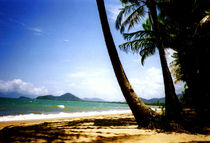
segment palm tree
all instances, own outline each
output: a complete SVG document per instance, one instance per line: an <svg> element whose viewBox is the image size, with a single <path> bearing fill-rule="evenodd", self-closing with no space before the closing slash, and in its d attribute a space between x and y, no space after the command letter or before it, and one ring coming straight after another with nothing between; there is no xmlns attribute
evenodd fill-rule
<svg viewBox="0 0 210 143"><path fill-rule="evenodd" d="M100 17L100 19L104 36L109 56L117 79L122 92L134 116L139 126L148 126L149 122L150 122L150 118L156 115L156 113L144 104L138 97L134 91L127 78L119 58L114 42L112 36L109 26L105 9L104 2L103 0L96 0Z"/></svg>
<svg viewBox="0 0 210 143"><path fill-rule="evenodd" d="M156 8L156 1L154 0L149 0L142 2L143 1L138 2L138 0L133 0L130 5L126 5L121 11L118 16L116 22L116 28L121 30L119 31L124 32L126 26L128 26L128 32L133 26L134 28L134 24L138 24L140 19L144 14L144 8L146 5L149 11L149 20L145 21L148 23L142 26L146 29L143 32L142 30L132 33L124 34L124 38L128 40L135 39L132 41L130 41L119 46L122 48L127 49L128 47L132 50L139 50L140 48L140 54L142 57L142 64L144 63L144 59L150 55L154 54L155 52L155 48L157 48L159 52L162 69L163 76L165 89L165 97L166 112L166 116L171 119L176 119L180 117L180 113L181 109L180 104L176 95L174 86L172 78L168 67L164 49L165 49L165 46L163 40L163 36L161 35L160 24L158 20L158 18ZM123 16L127 16L123 22L122 23Z"/></svg>

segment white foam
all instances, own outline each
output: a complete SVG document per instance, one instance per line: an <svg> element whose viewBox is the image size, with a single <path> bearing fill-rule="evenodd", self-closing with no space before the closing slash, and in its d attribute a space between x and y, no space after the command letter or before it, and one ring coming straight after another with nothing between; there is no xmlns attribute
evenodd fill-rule
<svg viewBox="0 0 210 143"><path fill-rule="evenodd" d="M63 105L57 105L58 107L64 109L66 107Z"/></svg>
<svg viewBox="0 0 210 143"><path fill-rule="evenodd" d="M158 107L150 107L152 110L157 111L161 111L162 109Z"/></svg>
<svg viewBox="0 0 210 143"><path fill-rule="evenodd" d="M98 111L82 112L66 113L62 112L55 114L35 114L31 113L31 114L18 115L14 115L0 116L0 122L17 121L23 121L34 120L51 119L67 118L76 117L93 116L97 115L101 115L116 114L127 113L131 113L131 111L129 110L110 110L108 111Z"/></svg>

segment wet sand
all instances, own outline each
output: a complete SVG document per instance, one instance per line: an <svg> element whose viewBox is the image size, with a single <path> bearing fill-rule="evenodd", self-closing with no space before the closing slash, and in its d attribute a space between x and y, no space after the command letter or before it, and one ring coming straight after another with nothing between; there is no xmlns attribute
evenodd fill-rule
<svg viewBox="0 0 210 143"><path fill-rule="evenodd" d="M81 143L85 142L94 143L100 142L109 143L151 143L176 143L183 142L181 143L196 142L210 142L210 134L195 134L187 133L167 132L163 132L157 129L149 130L151 129L139 129L132 115L133 114L115 114L113 115L104 115L84 117L70 118L45 120L10 122L0 122L0 142L67 142L71 143L76 142Z"/></svg>

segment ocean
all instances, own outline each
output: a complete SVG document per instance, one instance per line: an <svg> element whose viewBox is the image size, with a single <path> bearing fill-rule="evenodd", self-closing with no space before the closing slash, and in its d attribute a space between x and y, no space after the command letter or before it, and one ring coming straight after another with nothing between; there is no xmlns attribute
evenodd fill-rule
<svg viewBox="0 0 210 143"><path fill-rule="evenodd" d="M123 113L129 113L131 112L127 104L113 103L101 102L97 102L75 101L66 101L50 100L30 99L26 99L4 98L0 98L0 122L15 121L33 120L44 119L52 119L56 118L75 117L88 116L99 115L112 114Z"/></svg>
<svg viewBox="0 0 210 143"><path fill-rule="evenodd" d="M127 113L131 113L131 111L128 106L127 104L115 103L103 102L99 102L77 101L67 101L51 100L31 99L27 99L5 98L0 98L0 122L17 121L34 120L47 119L64 118L75 117L90 116L99 115L114 114ZM156 106L149 106L154 110L159 110L161 109Z"/></svg>

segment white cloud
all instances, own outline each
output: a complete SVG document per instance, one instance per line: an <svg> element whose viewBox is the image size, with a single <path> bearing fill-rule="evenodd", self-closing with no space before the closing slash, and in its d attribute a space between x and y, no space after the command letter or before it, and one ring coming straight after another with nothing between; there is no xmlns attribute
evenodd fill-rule
<svg viewBox="0 0 210 143"><path fill-rule="evenodd" d="M71 78L82 78L89 75L87 75L87 72L76 72L74 73L68 74L68 77Z"/></svg>
<svg viewBox="0 0 210 143"><path fill-rule="evenodd" d="M25 27L24 28L33 32L33 34L37 35L41 35L45 32L40 28L36 27L31 27L31 26L26 24L19 20L14 18L8 17L8 19L7 20L14 24L21 26ZM6 15L4 13L0 13L0 15Z"/></svg>
<svg viewBox="0 0 210 143"><path fill-rule="evenodd" d="M68 39L66 39L62 41L66 42L70 42L69 41Z"/></svg>
<svg viewBox="0 0 210 143"><path fill-rule="evenodd" d="M8 93L13 92L15 92L26 95L33 95L35 96L48 94L48 90L44 87L36 87L32 84L27 82L25 82L20 79L13 79L15 80L7 81L0 80L0 92Z"/></svg>
<svg viewBox="0 0 210 143"><path fill-rule="evenodd" d="M123 100L123 98L119 89L116 79L110 71L105 69L94 69L96 70L91 70L83 72L83 71L76 72L71 74L67 75L68 79L68 84L70 88L78 91L77 96L79 93L81 97L96 97L101 98L107 100Z"/></svg>
<svg viewBox="0 0 210 143"><path fill-rule="evenodd" d="M147 69L144 77L140 79L141 78L131 78L130 81L135 90L138 95L139 96L148 99L153 98L157 98L164 97L165 95L164 85L162 73L161 69L153 67L152 67L148 69ZM178 94L182 92L184 88L183 83L178 83L180 84L175 84L176 93Z"/></svg>
<svg viewBox="0 0 210 143"><path fill-rule="evenodd" d="M154 67L150 67L152 68L147 69L144 77L140 79L141 78L131 78L130 81L138 95L139 96L147 99L154 98L163 97L164 95L164 88L162 76L162 73L160 69Z"/></svg>
<svg viewBox="0 0 210 143"><path fill-rule="evenodd" d="M44 31L40 28L32 27L31 27L29 28L28 29L34 32L41 33Z"/></svg>
<svg viewBox="0 0 210 143"><path fill-rule="evenodd" d="M67 79L66 84L69 88L75 95L77 95L82 98L85 97L96 97L112 101L123 101L124 99L115 76L114 75L111 70L100 69L96 69L94 70L88 70L75 72L67 75ZM164 89L164 85L163 80L162 71L160 68L152 67L142 71L143 76L134 76L129 78L129 80L135 91L139 97L142 97L147 99L164 97L165 94ZM180 93L183 89L183 84L177 84L179 85L175 85L176 91L176 93Z"/></svg>
<svg viewBox="0 0 210 143"><path fill-rule="evenodd" d="M27 29L33 32L34 35L36 35L40 36L44 34L44 32L41 28L33 27L28 27Z"/></svg>

